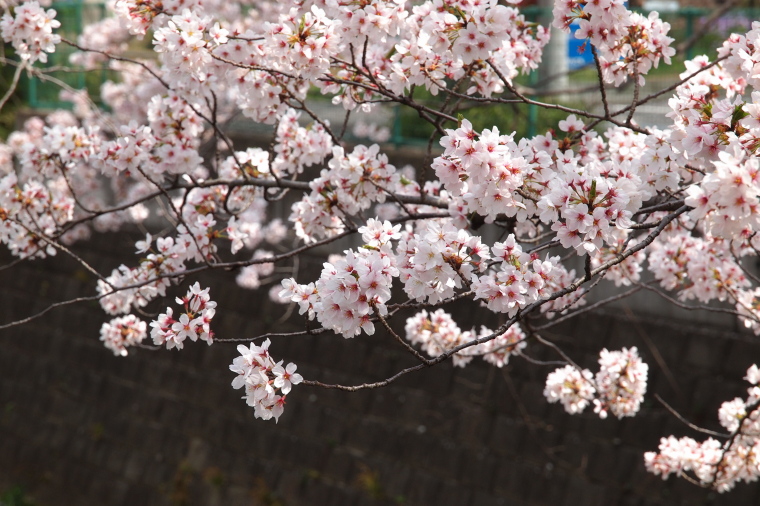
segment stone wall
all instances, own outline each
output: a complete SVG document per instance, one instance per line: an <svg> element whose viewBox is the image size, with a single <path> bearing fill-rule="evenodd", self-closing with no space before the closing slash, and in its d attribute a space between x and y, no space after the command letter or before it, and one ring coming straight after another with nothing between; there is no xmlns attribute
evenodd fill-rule
<svg viewBox="0 0 760 506"><path fill-rule="evenodd" d="M744 394L743 372L754 361L760 361L760 346L753 336L685 323L628 317L624 309L589 315L561 325L543 335L563 347L581 365L595 369L599 349L637 346L650 366L650 387L641 415L633 419L600 421L595 415L569 416L558 406L545 403L542 386L553 365L536 365L518 357L502 370L478 362L459 370L447 364L406 376L388 388L350 393L305 387L295 387L280 423L258 421L231 385L228 365L237 354L234 344L190 344L181 352L133 350L127 358L116 358L98 342L100 324L108 319L93 300L58 308L22 326L7 328L0 333L0 491L20 484L41 505L453 505L637 505L760 504L760 487L743 484L730 494L717 495L676 479L665 481L644 472L642 453L656 448L660 437L671 434L699 437L653 400L656 391L694 423L716 429L719 403ZM379 380L414 362L393 339L381 334L346 341L338 336L276 338L271 347L274 357L296 362L304 377L348 384ZM94 293L94 277L67 257L21 264L0 271L1 323L43 310L50 302ZM253 336L272 329L303 329L303 320L296 315L278 324L286 308L269 303L264 293L236 289L230 273L219 272L205 279L218 306L215 329L220 338ZM102 272L132 260L133 240L108 235L79 248L87 261ZM463 329L484 322L474 305L451 308ZM532 342L525 351L533 360L550 361L558 359L551 350ZM408 313L392 322L399 331Z"/></svg>

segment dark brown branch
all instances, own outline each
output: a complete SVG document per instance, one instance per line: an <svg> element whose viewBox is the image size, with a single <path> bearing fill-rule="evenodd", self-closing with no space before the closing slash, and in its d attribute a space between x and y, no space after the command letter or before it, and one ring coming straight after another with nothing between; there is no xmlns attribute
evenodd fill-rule
<svg viewBox="0 0 760 506"><path fill-rule="evenodd" d="M686 425L690 428L696 431L709 435L721 438L727 438L730 436L727 434L721 433L702 428L690 422L686 419L666 402L660 395L655 393L654 395L657 400L672 414L680 421Z"/></svg>

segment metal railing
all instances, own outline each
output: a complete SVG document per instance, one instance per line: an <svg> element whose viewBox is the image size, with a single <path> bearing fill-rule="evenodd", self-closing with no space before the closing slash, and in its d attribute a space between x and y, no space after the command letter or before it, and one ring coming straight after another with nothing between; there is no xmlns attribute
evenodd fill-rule
<svg viewBox="0 0 760 506"><path fill-rule="evenodd" d="M97 97L100 86L107 78L107 70L96 72L91 71L85 72L69 63L69 56L76 51L66 44L58 44L56 48L56 52L50 55L45 66L49 69L58 69L47 73L52 79L48 80L37 77L30 78L26 81L28 105L35 109L71 109L73 103L60 99L61 86L57 83L63 83L70 88L78 90L86 89ZM97 21L103 18L105 14L105 4L98 2L85 2L81 0L61 0L53 3L51 7L57 12L56 19L62 24L56 33L70 40L75 40L87 24Z"/></svg>

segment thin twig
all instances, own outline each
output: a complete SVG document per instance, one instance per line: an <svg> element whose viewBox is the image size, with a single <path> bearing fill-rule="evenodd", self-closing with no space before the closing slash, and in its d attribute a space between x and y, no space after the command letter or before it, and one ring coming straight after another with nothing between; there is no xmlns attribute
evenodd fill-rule
<svg viewBox="0 0 760 506"><path fill-rule="evenodd" d="M598 79L599 83L599 90L601 95L605 117L606 118L610 117L610 114L608 102L601 64L596 47L591 43L591 49L597 72Z"/></svg>
<svg viewBox="0 0 760 506"><path fill-rule="evenodd" d="M6 93L0 100L0 111L16 90L22 72L24 68L24 65L18 65L15 71L13 76L12 81Z"/></svg>
<svg viewBox="0 0 760 506"><path fill-rule="evenodd" d="M672 414L680 421L692 429L699 432L713 436L721 438L726 438L731 437L727 434L721 433L702 428L690 422L686 419L666 402L662 398L659 394L655 393L654 395L657 400Z"/></svg>

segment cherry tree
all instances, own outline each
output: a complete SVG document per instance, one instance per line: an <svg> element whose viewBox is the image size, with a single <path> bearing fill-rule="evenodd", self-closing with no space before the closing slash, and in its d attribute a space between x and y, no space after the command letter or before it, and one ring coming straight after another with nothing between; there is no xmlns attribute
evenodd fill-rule
<svg viewBox="0 0 760 506"><path fill-rule="evenodd" d="M5 106L23 73L52 80L44 63L62 44L75 49L70 63L86 70L107 68L119 78L102 84L99 105L82 90L63 89L76 108L29 119L0 145L0 239L20 262L68 254L99 279L90 293L2 326L20 325L63 305L96 299L106 314L99 339L116 355L127 356L130 347L181 349L193 342L237 344L241 339L215 335L213 324L225 311L194 278L204 271L235 271L237 284L253 290L268 285L270 299L299 311L307 334L335 334L351 340L383 331L418 362L378 382L354 385L329 384L299 375L296 365L275 355L277 333L245 337L230 365L232 385L263 420L279 418L292 391L303 385L349 391L383 387L400 377L449 360L460 368L479 358L500 369L528 346L551 346L566 364L547 375L545 397L573 414L592 408L601 418L635 416L646 394L648 368L635 347L600 351L598 371L585 370L541 334L543 329L641 290L651 291L681 307L700 308L715 301L760 335L760 280L747 266L760 252L760 21L747 34L732 34L713 55L688 60L676 84L643 97L648 72L675 56L667 22L630 11L621 0L556 0L552 25L568 32L572 22L594 58L600 113L536 99L520 78L537 70L550 28L527 21L516 0L394 0L267 2L116 0L107 4L107 16L70 41L61 36L55 10L34 1L8 5L0 22L0 36L15 51L13 84L0 99ZM665 478L672 473L721 492L760 476L760 373L755 365L746 374L748 396L723 403L718 416L726 432L702 441L669 437L643 459L648 470ZM349 120L380 140L387 135L372 114L390 105L411 110L433 128L425 164L396 168L378 145L347 142ZM529 138L491 128L476 129L466 116L468 103L496 107L523 105L565 112L556 128ZM154 230L135 244L135 261L102 274L72 252L69 245L100 232L127 230L136 223ZM499 327L462 330L441 305L467 299L502 317ZM227 126L237 118L274 126L269 148L236 147ZM306 279L293 268L296 259L350 236L356 245L328 257L318 278ZM634 118L637 108L663 95L669 97L665 129L639 125ZM627 83L633 87L632 101L622 108L610 102L607 91ZM346 119L334 124L315 111L326 98ZM130 45L141 39L156 53L142 59L127 56ZM613 293L589 305L587 300L601 282L614 284ZM289 217L276 215L272 203L292 197ZM167 302L167 289L188 283L186 295ZM438 97L433 107L422 95Z"/></svg>

